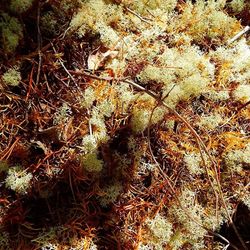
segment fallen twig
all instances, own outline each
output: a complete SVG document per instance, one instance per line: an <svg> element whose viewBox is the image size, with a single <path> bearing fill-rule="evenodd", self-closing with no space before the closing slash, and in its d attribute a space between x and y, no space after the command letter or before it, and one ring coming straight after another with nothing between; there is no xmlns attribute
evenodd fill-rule
<svg viewBox="0 0 250 250"><path fill-rule="evenodd" d="M246 26L245 28L238 33L232 38L227 42L227 46L228 45L232 43L238 39L249 31L250 31L250 26Z"/></svg>
<svg viewBox="0 0 250 250"><path fill-rule="evenodd" d="M40 11L41 7L40 5L40 1L38 2L37 17L37 35L38 51L38 68L36 80L36 86L39 82L41 69L42 60L41 47L42 41L40 27Z"/></svg>
<svg viewBox="0 0 250 250"><path fill-rule="evenodd" d="M62 59L61 58L57 59L59 60L59 62L65 71L69 76L71 80L72 80L79 91L81 91L81 90L75 80L71 74L65 66ZM52 48L55 53L57 53L57 52L53 44L51 43Z"/></svg>
<svg viewBox="0 0 250 250"><path fill-rule="evenodd" d="M147 20L153 21L149 18L140 16L139 14L127 7L125 9L132 14L139 18L140 20L149 24L152 24Z"/></svg>

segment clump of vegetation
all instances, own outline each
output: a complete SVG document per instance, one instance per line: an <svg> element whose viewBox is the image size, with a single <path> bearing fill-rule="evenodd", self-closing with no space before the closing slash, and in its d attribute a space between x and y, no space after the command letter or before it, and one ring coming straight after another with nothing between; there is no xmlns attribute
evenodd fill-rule
<svg viewBox="0 0 250 250"><path fill-rule="evenodd" d="M13 249L54 249L58 250L107 249L224 249L230 247L237 249L248 249L250 240L249 218L250 200L249 187L250 145L249 132L250 112L249 107L250 55L249 38L247 34L239 35L249 18L248 2L239 0L226 1L222 0L195 1L187 0L137 0L35 1L28 0L20 1L14 0L0 4L3 10L0 21L1 37L0 62L1 87L0 98L0 179L1 183L0 216L0 248Z"/></svg>
<svg viewBox="0 0 250 250"><path fill-rule="evenodd" d="M11 189L16 192L20 194L26 194L28 189L30 186L32 178L33 177L31 173L27 173L26 170L21 169L20 166L15 166L17 167L13 167L8 170L8 174L6 178L5 183L6 187Z"/></svg>
<svg viewBox="0 0 250 250"><path fill-rule="evenodd" d="M16 0L11 0L10 7L11 10L15 12L20 14L27 11L32 5L33 1L34 0L20 0L22 1Z"/></svg>
<svg viewBox="0 0 250 250"><path fill-rule="evenodd" d="M146 229L144 230L146 231L144 240L146 241L144 244L140 245L139 249L144 249L147 247L151 248L164 249L164 244L168 243L170 240L173 233L172 229L172 225L165 217L158 214L153 218L151 219L148 218L145 222Z"/></svg>
<svg viewBox="0 0 250 250"><path fill-rule="evenodd" d="M117 182L113 184L105 187L103 190L104 194L100 196L100 204L104 207L106 207L111 204L114 203L122 191L122 187L121 183Z"/></svg>
<svg viewBox="0 0 250 250"><path fill-rule="evenodd" d="M3 172L7 171L9 167L8 163L5 161L0 161L0 173Z"/></svg>
<svg viewBox="0 0 250 250"><path fill-rule="evenodd" d="M5 84L9 85L10 86L18 86L21 80L21 75L19 70L18 67L15 67L11 68L3 74L2 78Z"/></svg>
<svg viewBox="0 0 250 250"><path fill-rule="evenodd" d="M0 27L1 35L0 33L1 46L5 53L11 53L15 52L15 51L18 46L20 41L23 37L23 29L22 25L18 19L9 15L10 14L4 13L0 13Z"/></svg>
<svg viewBox="0 0 250 250"><path fill-rule="evenodd" d="M103 161L99 159L98 160L97 153L95 152L91 153L89 153L81 157L81 162L83 166L83 168L90 172L100 172L102 170L103 166Z"/></svg>

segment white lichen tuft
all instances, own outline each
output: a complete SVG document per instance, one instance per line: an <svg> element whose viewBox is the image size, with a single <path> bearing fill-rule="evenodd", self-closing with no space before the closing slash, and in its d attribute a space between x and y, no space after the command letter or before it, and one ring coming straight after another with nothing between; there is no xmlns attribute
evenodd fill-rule
<svg viewBox="0 0 250 250"><path fill-rule="evenodd" d="M204 169L201 167L202 163L202 159L199 153L193 152L189 153L187 153L185 154L183 159L189 171L192 175L198 175L204 172Z"/></svg>
<svg viewBox="0 0 250 250"><path fill-rule="evenodd" d="M98 110L100 114L102 114L106 117L110 117L115 110L116 107L115 106L112 102L111 100L104 100L104 101L100 103L97 107Z"/></svg>
<svg viewBox="0 0 250 250"><path fill-rule="evenodd" d="M89 153L97 149L98 145L97 146L97 142L94 136L92 135L87 135L83 137L82 142L82 149L83 149L85 153Z"/></svg>
<svg viewBox="0 0 250 250"><path fill-rule="evenodd" d="M5 181L5 184L7 188L11 189L16 192L23 195L26 194L31 184L31 179L32 181L33 176L31 173L27 173L26 170L21 169L21 167L17 166L9 169L7 177Z"/></svg>
<svg viewBox="0 0 250 250"><path fill-rule="evenodd" d="M234 99L243 103L245 103L249 101L250 101L250 84L246 85L240 85L234 90L233 95Z"/></svg>
<svg viewBox="0 0 250 250"><path fill-rule="evenodd" d="M242 200L242 201L248 208L250 211L250 193L247 193Z"/></svg>
<svg viewBox="0 0 250 250"><path fill-rule="evenodd" d="M233 149L226 153L223 158L224 158L226 168L231 172L236 172L240 174L242 173L242 170L243 166L246 166L249 170L250 166L250 143L248 143L244 149Z"/></svg>
<svg viewBox="0 0 250 250"><path fill-rule="evenodd" d="M204 209L196 200L196 193L191 190L185 188L179 197L180 202L182 207L178 204L173 205L169 210L169 216L172 217L172 220L181 224L182 228L183 234L181 234L181 240L179 239L180 235L176 238L183 243L192 243L190 244L198 243L204 247L203 237L206 235L206 230L199 225L203 225ZM173 238L171 245L175 245L175 241ZM197 249L202 249L202 247L201 247Z"/></svg>
<svg viewBox="0 0 250 250"><path fill-rule="evenodd" d="M121 183L117 182L111 185L107 186L103 189L104 195L99 197L100 202L101 206L105 207L110 204L114 202L116 202L115 201L122 191L123 188L122 187Z"/></svg>
<svg viewBox="0 0 250 250"><path fill-rule="evenodd" d="M91 126L93 133L93 135L97 143L100 144L106 142L109 138L108 134L107 136L107 131L104 119L104 114L99 113L98 109L97 108L92 110L92 116L89 120L89 125Z"/></svg>
<svg viewBox="0 0 250 250"><path fill-rule="evenodd" d="M229 91L227 90L215 91L217 90L209 90L208 92L203 95L210 100L217 102L225 101L229 99L230 98Z"/></svg>
<svg viewBox="0 0 250 250"><path fill-rule="evenodd" d="M168 243L173 233L172 228L172 224L164 217L159 214L157 214L154 218L150 219L147 219L145 223L147 227L149 230L149 234L153 239L154 237L154 244L157 245L161 245L165 243Z"/></svg>
<svg viewBox="0 0 250 250"><path fill-rule="evenodd" d="M93 88L92 87L88 87L85 91L81 100L81 106L88 109L89 108L91 107L93 103L96 99L95 92Z"/></svg>
<svg viewBox="0 0 250 250"><path fill-rule="evenodd" d="M53 124L55 125L64 124L68 121L72 114L72 110L71 109L67 103L63 103L61 107L57 110L53 118Z"/></svg>
<svg viewBox="0 0 250 250"><path fill-rule="evenodd" d="M187 28L185 33L192 37L192 40L196 42L200 42L206 37L220 43L222 38L226 40L230 38L233 34L235 30L240 28L239 24L236 20L225 13L220 9L225 5L225 1L198 1L194 4L191 3L191 1L188 1L183 10L178 24L172 24L177 25L182 29ZM221 29L222 26L225 29Z"/></svg>
<svg viewBox="0 0 250 250"><path fill-rule="evenodd" d="M214 129L223 123L224 119L223 118L219 113L214 113L216 114L210 114L205 116L201 116L201 118L198 124L202 127L204 127L210 130L213 130Z"/></svg>
<svg viewBox="0 0 250 250"><path fill-rule="evenodd" d="M148 126L151 112L148 110L141 110L135 109L132 116L131 122L132 130L136 133L143 132L146 128Z"/></svg>
<svg viewBox="0 0 250 250"><path fill-rule="evenodd" d="M47 243L48 244L43 244L45 245L41 247L41 250L59 250L60 249L59 246L60 248L59 244Z"/></svg>

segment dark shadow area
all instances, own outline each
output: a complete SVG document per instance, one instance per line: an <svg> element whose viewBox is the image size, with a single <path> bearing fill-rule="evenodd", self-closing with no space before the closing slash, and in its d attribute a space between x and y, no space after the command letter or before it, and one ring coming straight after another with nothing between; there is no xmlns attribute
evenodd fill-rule
<svg viewBox="0 0 250 250"><path fill-rule="evenodd" d="M246 245L250 250L250 211L247 206L241 203L242 204L239 204L236 211L233 216L233 221L238 231ZM238 238L235 233L233 228L232 225L228 225L227 223L224 223L221 228L219 232L219 234L220 234L227 239L235 246L239 249L244 249L240 243ZM227 250L231 250L236 249L231 246Z"/></svg>

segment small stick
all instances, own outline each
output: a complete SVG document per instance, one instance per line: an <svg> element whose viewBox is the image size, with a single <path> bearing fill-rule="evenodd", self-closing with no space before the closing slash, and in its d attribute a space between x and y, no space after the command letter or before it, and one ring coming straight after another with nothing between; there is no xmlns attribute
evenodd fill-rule
<svg viewBox="0 0 250 250"><path fill-rule="evenodd" d="M37 48L38 54L38 67L36 79L36 85L38 85L40 78L41 69L42 61L42 57L41 48L42 40L40 26L40 15L41 7L40 2L38 2L37 17L37 36L38 50ZM27 100L29 96L29 92L27 95ZM32 72L31 75L32 77ZM33 69L32 70L33 72ZM31 84L30 85L31 87Z"/></svg>
<svg viewBox="0 0 250 250"><path fill-rule="evenodd" d="M138 14L134 11L127 7L126 6L126 10L139 18L140 20L149 24L151 24L148 20L152 21L150 20L152 19L145 17L143 17Z"/></svg>
<svg viewBox="0 0 250 250"><path fill-rule="evenodd" d="M79 91L81 91L81 90L78 85L77 83L69 71L65 66L62 59L60 58L58 58L59 62L65 71L73 82ZM58 52L56 50L52 43L51 44L52 48L55 54L56 53Z"/></svg>
<svg viewBox="0 0 250 250"><path fill-rule="evenodd" d="M227 42L227 46L228 45L232 43L248 32L250 30L250 26L246 26L245 28L238 33L232 38Z"/></svg>

